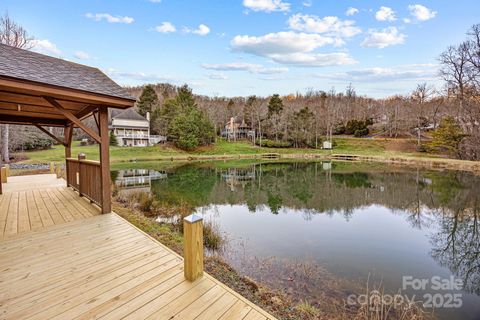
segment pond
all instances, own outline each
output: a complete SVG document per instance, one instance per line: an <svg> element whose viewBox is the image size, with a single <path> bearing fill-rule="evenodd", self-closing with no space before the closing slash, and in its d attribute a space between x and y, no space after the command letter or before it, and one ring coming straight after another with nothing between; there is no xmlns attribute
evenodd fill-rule
<svg viewBox="0 0 480 320"><path fill-rule="evenodd" d="M422 303L440 319L478 319L480 315L480 178L471 173L458 171L437 171L380 164L333 162L267 162L261 163L236 161L161 165L134 164L130 169L111 172L121 193L142 190L152 192L161 201L172 204L186 203L218 228L227 239L219 254L240 273L318 305L325 303L325 297L356 303L367 284L372 288L380 287L383 294L399 294L406 299L413 299Z"/></svg>

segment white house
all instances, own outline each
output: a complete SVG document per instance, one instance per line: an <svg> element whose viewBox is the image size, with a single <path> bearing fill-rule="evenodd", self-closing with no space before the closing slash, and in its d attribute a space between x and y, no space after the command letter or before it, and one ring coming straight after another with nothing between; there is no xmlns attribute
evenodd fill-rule
<svg viewBox="0 0 480 320"><path fill-rule="evenodd" d="M119 146L134 146L143 147L159 143L159 142L166 141L166 137L154 135L150 135L150 118L148 113L146 118L142 116L133 109L129 109L122 111L112 110L110 125L109 127L117 139Z"/></svg>

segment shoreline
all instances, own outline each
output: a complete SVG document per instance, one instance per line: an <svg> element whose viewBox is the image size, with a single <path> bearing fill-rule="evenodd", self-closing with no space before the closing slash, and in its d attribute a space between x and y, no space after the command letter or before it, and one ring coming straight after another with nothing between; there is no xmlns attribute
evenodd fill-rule
<svg viewBox="0 0 480 320"><path fill-rule="evenodd" d="M315 153L271 153L267 154L261 153L255 154L194 155L182 156L178 155L172 156L162 156L154 158L145 158L126 160L111 160L111 165L120 164L150 162L158 161L165 162L215 161L238 160L259 160L272 161L285 159L292 160L322 160L337 161L360 162L373 162L400 165L411 166L432 169L442 169L466 171L472 172L480 175L480 161L475 161L445 158L423 157L418 157L406 155L368 155L344 153L333 153L329 154ZM30 163L22 161L10 164L12 170L34 170L38 166L46 165L43 163ZM15 168L17 165L22 168Z"/></svg>

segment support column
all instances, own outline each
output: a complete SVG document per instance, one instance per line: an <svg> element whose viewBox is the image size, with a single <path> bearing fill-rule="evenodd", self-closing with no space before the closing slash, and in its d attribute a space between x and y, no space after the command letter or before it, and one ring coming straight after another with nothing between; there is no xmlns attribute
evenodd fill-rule
<svg viewBox="0 0 480 320"><path fill-rule="evenodd" d="M66 160L67 159L72 157L72 150L71 146L72 144L73 128L73 124L71 124L64 127L64 136L65 156L65 174L67 182L67 187L71 186L70 185L68 164Z"/></svg>
<svg viewBox="0 0 480 320"><path fill-rule="evenodd" d="M184 238L184 275L187 280L192 282L203 276L204 266L203 232L203 219L197 215L193 214L184 218L183 226Z"/></svg>
<svg viewBox="0 0 480 320"><path fill-rule="evenodd" d="M108 107L99 107L98 116L99 114L99 131L101 142L99 145L100 151L101 184L102 198L101 203L102 209L102 213L111 213L111 185L110 176L109 153L109 144L108 121Z"/></svg>

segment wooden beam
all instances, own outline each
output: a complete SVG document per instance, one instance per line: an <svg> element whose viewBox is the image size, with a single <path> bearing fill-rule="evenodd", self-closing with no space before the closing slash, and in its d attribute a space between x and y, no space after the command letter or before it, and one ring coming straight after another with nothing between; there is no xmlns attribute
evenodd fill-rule
<svg viewBox="0 0 480 320"><path fill-rule="evenodd" d="M48 102L45 101L41 96L28 94L29 93L15 93L7 91L0 91L0 101L24 105L45 107L52 109ZM73 110L78 111L85 107L86 103L80 102L69 101L60 99L59 103L60 102L65 109Z"/></svg>
<svg viewBox="0 0 480 320"><path fill-rule="evenodd" d="M39 113L48 115L50 114L54 115L61 116L57 110L51 107L40 106L36 106L10 102L0 101L0 109L2 112L5 111L20 111L25 113L25 114L30 112L35 113Z"/></svg>
<svg viewBox="0 0 480 320"><path fill-rule="evenodd" d="M71 148L73 132L73 125L69 125L64 127L64 136L65 142L64 140L65 150L65 158L71 158Z"/></svg>
<svg viewBox="0 0 480 320"><path fill-rule="evenodd" d="M58 138L47 130L41 126L35 123L34 122L34 126L35 126L40 130L52 138L60 144L66 146L65 143L65 142Z"/></svg>
<svg viewBox="0 0 480 320"><path fill-rule="evenodd" d="M90 104L101 104L107 106L111 106L125 109L134 106L135 100L131 99L116 97L100 94L69 88L62 87L48 84L19 79L0 76L0 90L8 91L12 92L34 94L40 96L51 96L61 100L66 100Z"/></svg>
<svg viewBox="0 0 480 320"><path fill-rule="evenodd" d="M109 152L109 145L108 122L108 108L99 108L99 121L101 141L99 148L100 148L100 163L101 177L102 199L101 201L102 213L111 213L111 180L110 175Z"/></svg>
<svg viewBox="0 0 480 320"><path fill-rule="evenodd" d="M63 127L67 125L66 119L57 119L45 118L26 116L14 116L0 113L0 123L11 124L20 124L31 125L32 123L36 123L40 125Z"/></svg>
<svg viewBox="0 0 480 320"><path fill-rule="evenodd" d="M83 109L75 114L77 117L78 118L82 120L85 118L86 118L91 115L94 111L98 109L98 106L92 105L88 105Z"/></svg>
<svg viewBox="0 0 480 320"><path fill-rule="evenodd" d="M92 115L94 119L98 129L99 131L100 129L98 118L98 112L94 112Z"/></svg>
<svg viewBox="0 0 480 320"><path fill-rule="evenodd" d="M65 117L76 125L84 131L95 140L96 140L97 143L101 143L101 139L99 135L90 128L83 124L80 119L79 119L75 116L69 111L65 109L53 98L48 96L44 96L43 98L47 101L54 107L62 113ZM107 127L108 125L108 118L107 120Z"/></svg>
<svg viewBox="0 0 480 320"><path fill-rule="evenodd" d="M65 119L65 118L62 114L58 113L56 114L50 113L36 112L18 111L18 109L13 110L9 110L5 108L4 109L0 103L0 114L9 116L14 117L25 117L23 116L30 117L40 118L57 119Z"/></svg>

